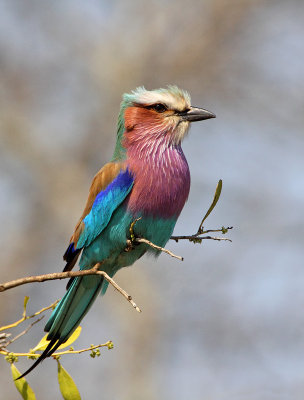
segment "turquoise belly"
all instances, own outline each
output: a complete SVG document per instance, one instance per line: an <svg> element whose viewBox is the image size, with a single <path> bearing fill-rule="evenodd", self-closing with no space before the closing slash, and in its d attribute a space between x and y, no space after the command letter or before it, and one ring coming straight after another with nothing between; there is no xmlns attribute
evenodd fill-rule
<svg viewBox="0 0 304 400"><path fill-rule="evenodd" d="M136 218L126 211L125 207L121 205L112 216L110 223L104 230L88 247L84 248L80 262L81 269L90 268L98 262L104 261L103 267L105 271L111 272L132 264L147 251L157 255L159 252L144 244L135 245L133 250L126 252L125 249L127 240L130 239L130 225ZM176 218L164 219L142 216L142 218L136 222L133 229L135 236L145 238L151 241L158 246L164 246L169 239L176 223Z"/></svg>

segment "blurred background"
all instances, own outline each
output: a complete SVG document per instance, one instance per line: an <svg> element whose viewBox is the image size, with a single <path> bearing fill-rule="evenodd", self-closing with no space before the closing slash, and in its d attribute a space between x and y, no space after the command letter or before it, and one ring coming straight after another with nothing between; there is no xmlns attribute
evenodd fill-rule
<svg viewBox="0 0 304 400"><path fill-rule="evenodd" d="M167 247L186 258L183 263L162 254L157 261L145 258L116 275L117 282L131 294L143 311L140 315L111 287L103 299L99 298L82 324L84 331L76 344L78 348L113 340L114 350L101 350L101 357L93 360L87 354L65 357L62 361L75 380L84 399L239 400L304 399L304 293L303 236L304 190L303 185L304 127L304 2L299 0L249 0L159 1L80 1L0 0L0 213L1 259L0 278L2 282L29 275L60 271L63 267L62 255L85 203L91 179L100 167L110 159L115 141L116 121L122 94L142 85L149 89L175 84L191 93L193 104L216 112L217 119L194 124L183 146L192 174L191 195L175 229L175 234L193 234L211 202L218 179L223 179L223 191L218 205L207 221L206 228L234 225L229 235L233 243L206 241L200 246L187 242L168 243ZM66 282L56 281L17 287L0 295L0 326L20 318L24 295L30 295L29 312L33 312L62 296ZM53 360L47 360L27 378L40 400L61 398L56 382L57 366ZM1 399L17 399L8 364L0 358ZM34 346L42 336L44 320L11 349L23 352ZM32 361L22 359L17 368L24 371Z"/></svg>

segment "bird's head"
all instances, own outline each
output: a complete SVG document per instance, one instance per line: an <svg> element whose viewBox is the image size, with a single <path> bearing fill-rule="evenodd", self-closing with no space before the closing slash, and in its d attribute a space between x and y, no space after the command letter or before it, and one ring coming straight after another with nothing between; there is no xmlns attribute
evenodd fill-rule
<svg viewBox="0 0 304 400"><path fill-rule="evenodd" d="M179 145L188 131L191 122L203 120L216 117L213 113L202 108L192 107L189 94L185 91L180 89L176 86L168 86L167 88L148 91L144 87L140 87L128 94L123 95L118 123L118 132L117 143L115 153L125 150L121 147L128 147L129 145L143 143L159 141L165 139L167 144L172 144Z"/></svg>

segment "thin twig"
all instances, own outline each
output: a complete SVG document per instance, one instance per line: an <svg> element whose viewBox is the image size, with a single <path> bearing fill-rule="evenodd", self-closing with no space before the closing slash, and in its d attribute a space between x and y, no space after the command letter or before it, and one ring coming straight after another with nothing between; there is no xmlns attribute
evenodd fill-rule
<svg viewBox="0 0 304 400"><path fill-rule="evenodd" d="M57 352L52 354L52 357L56 358L56 356L59 356L67 354L78 354L96 349L101 347L105 347L112 348L108 346L111 345L113 345L111 341L106 342L108 343L96 345L91 347L79 350L69 350L62 352Z"/></svg>
<svg viewBox="0 0 304 400"><path fill-rule="evenodd" d="M227 231L231 229L233 229L233 227L229 227L225 228L223 227L220 229L212 230L212 229L199 232L195 233L197 234L189 235L171 236L171 238L169 238L178 242L178 240L187 240L195 242L199 242L202 240L206 239L210 239L220 241L228 241L232 242L232 240L227 238L222 238L210 236L200 236L207 233L222 232L223 234Z"/></svg>
<svg viewBox="0 0 304 400"><path fill-rule="evenodd" d="M171 237L171 239L176 241L177 243L178 241L179 240L183 240L196 241L200 241L206 239L210 239L220 241L227 241L232 242L232 240L228 238L224 238L209 236L205 236L201 237L195 234L195 235L174 236Z"/></svg>
<svg viewBox="0 0 304 400"><path fill-rule="evenodd" d="M11 324L4 326L0 327L0 332L5 330L10 329L17 326L21 323L28 319L34 318L35 316L39 315L45 311L46 311L51 308L54 308L58 302L59 300L55 301L55 302L48 306L43 308L32 315L28 316L26 314L24 310L23 315L21 319ZM3 291L7 290L12 287L16 287L14 285L6 288L3 290L1 290L1 286L5 286L6 284L2 284L4 285L0 285L0 292ZM16 281L11 281L6 283L8 284L10 284ZM27 278L22 278L18 280L17 281L19 281ZM20 283L16 286L22 285L23 283ZM28 283L29 282L24 282L24 283Z"/></svg>
<svg viewBox="0 0 304 400"><path fill-rule="evenodd" d="M93 350L97 348L104 347L112 348L113 346L112 341L105 342L106 343L79 350L68 350L60 352L53 353L51 357L55 358L58 356L69 354L80 354L80 353ZM35 353L20 353L10 352L6 350L0 349L0 354L2 354L6 356L10 355L10 354L16 357L23 357L36 358L40 357L41 354Z"/></svg>
<svg viewBox="0 0 304 400"><path fill-rule="evenodd" d="M42 316L33 322L23 331L17 335L12 339L7 342L5 347L6 347L18 339L22 336L26 334L35 324L41 321L44 317L44 315Z"/></svg>
<svg viewBox="0 0 304 400"><path fill-rule="evenodd" d="M228 238L224 238L209 236L204 236L206 237L202 237L198 239L209 239L217 241L227 241L232 242L232 240Z"/></svg>
<svg viewBox="0 0 304 400"><path fill-rule="evenodd" d="M127 248L131 249L132 247L132 242L143 243L144 243L155 249L163 252L183 262L184 258L175 254L169 250L159 246L146 239L142 238L134 238L134 240L127 240Z"/></svg>
<svg viewBox="0 0 304 400"><path fill-rule="evenodd" d="M221 232L223 234L227 233L227 231L233 229L232 225L231 227L226 227L228 228L223 227L219 229L215 229L203 230L202 232L198 233L196 233L200 235L208 233Z"/></svg>

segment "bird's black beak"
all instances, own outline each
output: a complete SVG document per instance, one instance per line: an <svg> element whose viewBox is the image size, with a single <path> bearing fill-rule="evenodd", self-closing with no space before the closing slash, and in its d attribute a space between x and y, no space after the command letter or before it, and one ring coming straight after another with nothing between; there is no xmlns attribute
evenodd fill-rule
<svg viewBox="0 0 304 400"><path fill-rule="evenodd" d="M193 107L191 107L190 110L183 112L179 113L179 114L182 119L183 120L191 122L204 120L207 119L214 118L217 116L211 112L204 109Z"/></svg>

